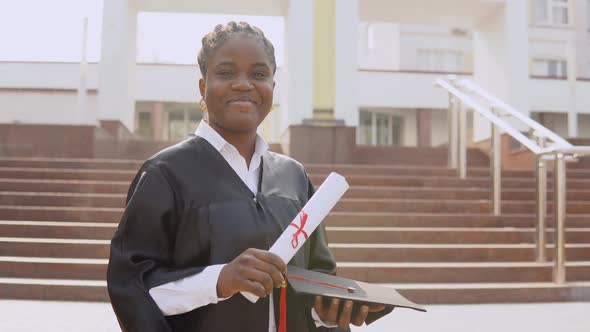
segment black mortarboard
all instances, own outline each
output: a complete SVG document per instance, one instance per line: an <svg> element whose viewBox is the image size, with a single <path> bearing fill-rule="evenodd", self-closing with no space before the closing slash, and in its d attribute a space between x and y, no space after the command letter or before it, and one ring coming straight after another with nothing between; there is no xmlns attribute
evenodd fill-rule
<svg viewBox="0 0 590 332"><path fill-rule="evenodd" d="M426 312L425 308L408 300L392 288L384 286L367 283L307 270L293 266L288 266L287 282L297 294L317 295L329 298L337 298L347 300L352 300L355 304L364 304L385 305L386 309L381 313L371 313L367 319L367 324L390 312L396 307L414 309L414 310Z"/></svg>

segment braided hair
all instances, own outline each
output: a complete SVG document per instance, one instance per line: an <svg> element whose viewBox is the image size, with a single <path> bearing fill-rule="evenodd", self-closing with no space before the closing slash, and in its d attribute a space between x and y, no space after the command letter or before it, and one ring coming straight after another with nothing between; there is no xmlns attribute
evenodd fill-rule
<svg viewBox="0 0 590 332"><path fill-rule="evenodd" d="M264 34L260 29L245 22L236 23L234 20L225 25L218 24L213 31L205 35L202 39L202 47L198 55L198 64L203 78L205 78L207 73L207 61L222 44L229 39L236 36L243 36L259 40L263 43L267 55L270 61L273 73L273 75L276 71L276 63L274 51L274 47Z"/></svg>

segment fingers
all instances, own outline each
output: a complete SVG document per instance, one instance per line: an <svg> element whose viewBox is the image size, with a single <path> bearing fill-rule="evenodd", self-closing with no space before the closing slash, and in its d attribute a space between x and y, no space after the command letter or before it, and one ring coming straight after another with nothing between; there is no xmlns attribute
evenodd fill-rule
<svg viewBox="0 0 590 332"><path fill-rule="evenodd" d="M282 260L278 256L267 251L252 249L252 254L254 258L252 262L252 266L257 269L267 274L271 277L276 288L280 287L283 283L284 279L283 275L286 274L286 266Z"/></svg>
<svg viewBox="0 0 590 332"><path fill-rule="evenodd" d="M274 266L280 273L285 274L287 273L287 267L284 261L278 256L268 251L261 250L255 249L251 249L254 256L261 260Z"/></svg>
<svg viewBox="0 0 590 332"><path fill-rule="evenodd" d="M328 323L332 323L337 322L340 300L336 298L332 298L326 317L326 322Z"/></svg>
<svg viewBox="0 0 590 332"><path fill-rule="evenodd" d="M246 269L244 272L244 277L248 279L249 281L258 283L262 286L266 295L270 295L272 291L276 284L273 279L270 275L266 273L256 269Z"/></svg>
<svg viewBox="0 0 590 332"><path fill-rule="evenodd" d="M316 296L315 299L314 304L314 308L316 312L322 321L325 321L327 318L327 311L324 305L323 304L323 300L322 296Z"/></svg>
<svg viewBox="0 0 590 332"><path fill-rule="evenodd" d="M367 317L369 311L369 307L366 305L362 305L360 309L353 319L352 319L351 323L356 326L362 326L364 323Z"/></svg>
<svg viewBox="0 0 590 332"><path fill-rule="evenodd" d="M385 305L370 305L368 311L371 312L377 312L385 310Z"/></svg>
<svg viewBox="0 0 590 332"><path fill-rule="evenodd" d="M344 302L344 306L339 318L338 322L338 326L342 329L348 329L351 321L352 311L353 305L352 301L348 300Z"/></svg>
<svg viewBox="0 0 590 332"><path fill-rule="evenodd" d="M247 280L243 280L242 284L242 289L247 292L251 293L259 297L260 298L264 298L270 293L267 293L265 287L261 284L258 282Z"/></svg>

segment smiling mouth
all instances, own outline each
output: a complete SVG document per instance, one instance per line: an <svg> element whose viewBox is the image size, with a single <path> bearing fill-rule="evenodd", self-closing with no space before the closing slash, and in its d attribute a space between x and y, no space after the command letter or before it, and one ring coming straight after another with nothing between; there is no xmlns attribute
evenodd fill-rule
<svg viewBox="0 0 590 332"><path fill-rule="evenodd" d="M251 100L245 100L239 99L241 100L232 100L228 102L231 104L254 104L256 103Z"/></svg>

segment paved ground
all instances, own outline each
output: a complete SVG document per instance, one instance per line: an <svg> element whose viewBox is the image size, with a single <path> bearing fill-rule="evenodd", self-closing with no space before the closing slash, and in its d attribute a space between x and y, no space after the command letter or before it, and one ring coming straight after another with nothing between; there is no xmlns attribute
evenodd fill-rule
<svg viewBox="0 0 590 332"><path fill-rule="evenodd" d="M387 332L391 331L400 332L517 332L586 332L590 331L590 303L568 303L562 304L488 305L448 305L428 306L429 313L423 313L406 310L399 310L367 327L353 329L354 332ZM22 301L0 300L0 331L5 332L37 331L52 332L76 331L95 332L119 331L114 315L109 304L97 303Z"/></svg>

